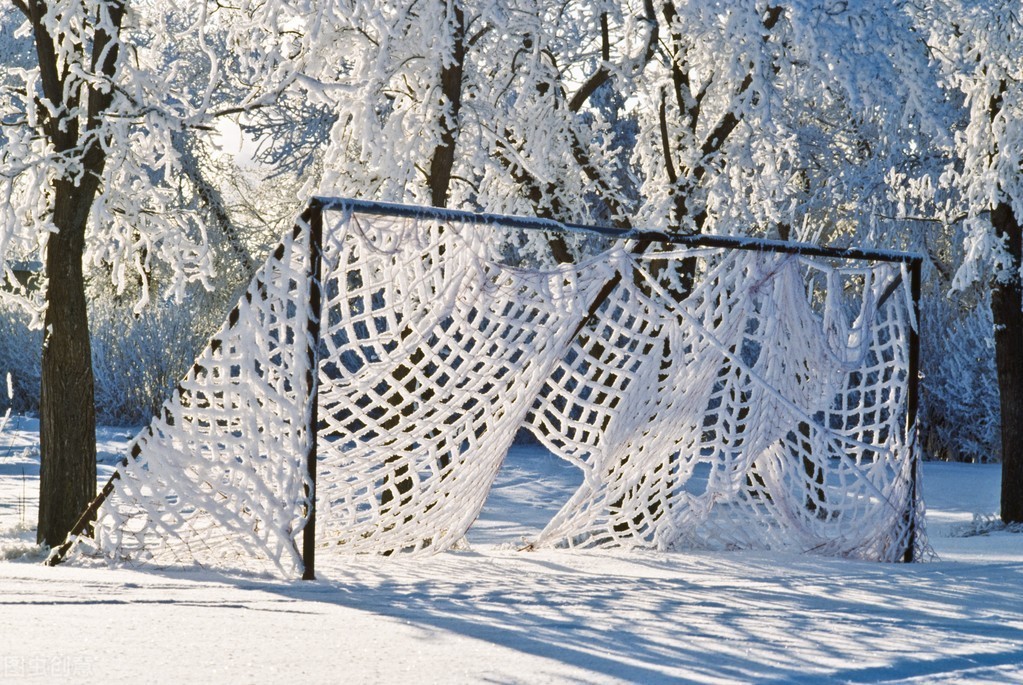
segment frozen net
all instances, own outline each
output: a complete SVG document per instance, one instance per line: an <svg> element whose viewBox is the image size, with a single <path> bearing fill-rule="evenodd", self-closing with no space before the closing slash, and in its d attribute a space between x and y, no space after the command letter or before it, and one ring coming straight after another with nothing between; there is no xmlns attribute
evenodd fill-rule
<svg viewBox="0 0 1023 685"><path fill-rule="evenodd" d="M900 264L849 264L757 249L693 247L643 251L634 241L590 240L592 256L572 264L520 256L523 243L544 246L545 237L524 239L516 227L450 212L441 216L340 201L326 206L323 236L303 220L283 240L159 416L137 438L130 454L101 496L91 533L77 536L71 555L121 561L265 568L291 577L303 571L300 535L311 519L309 455L315 451L316 545L323 553L435 552L456 547L476 519L518 430L527 426L550 449L582 470L583 482L534 544L565 547L621 546L666 549L781 549L891 561L923 546L913 444L906 427L909 338L914 323L907 276Z"/></svg>
<svg viewBox="0 0 1023 685"><path fill-rule="evenodd" d="M908 279L897 264L841 269L793 255L754 251L689 250L633 260L630 272L577 337L543 387L528 421L547 447L580 466L584 483L539 536L538 545L654 547L660 549L778 549L885 560L901 559L907 547L924 545L918 526L912 444L906 441L906 391L911 310L905 297Z"/></svg>
<svg viewBox="0 0 1023 685"><path fill-rule="evenodd" d="M126 458L101 494L92 535L78 537L73 551L82 558L101 557L120 562L267 570L289 576L299 573L304 564L296 540L308 517L310 480L305 465L311 442L310 421L312 380L309 350L309 293L311 288L310 233L300 225L283 240L251 282L243 297L150 425L137 436Z"/></svg>
<svg viewBox="0 0 1023 685"><path fill-rule="evenodd" d="M508 266L500 252L501 234L492 228L421 220L355 216L330 232L321 368L318 515L325 545L348 551L390 552L448 548L459 542L480 512L498 470L542 383L560 358L585 310L579 304L593 298L614 271L605 259L590 262L586 268L554 265L530 269Z"/></svg>

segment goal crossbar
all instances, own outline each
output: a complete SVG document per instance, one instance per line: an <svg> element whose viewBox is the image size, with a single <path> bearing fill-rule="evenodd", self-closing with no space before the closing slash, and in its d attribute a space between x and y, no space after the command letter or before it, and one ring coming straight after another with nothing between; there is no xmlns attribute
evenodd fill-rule
<svg viewBox="0 0 1023 685"><path fill-rule="evenodd" d="M919 269L924 257L914 252L853 247L832 247L796 241L785 241L753 237L680 233L644 228L622 229L608 226L580 224L549 219L425 206L335 197L314 197L310 202L309 211L315 214L330 210L370 215L463 222L484 226L490 225L531 230L591 234L619 240L638 240L656 242L685 247L715 247L731 249L762 251L825 258L872 261L905 264Z"/></svg>

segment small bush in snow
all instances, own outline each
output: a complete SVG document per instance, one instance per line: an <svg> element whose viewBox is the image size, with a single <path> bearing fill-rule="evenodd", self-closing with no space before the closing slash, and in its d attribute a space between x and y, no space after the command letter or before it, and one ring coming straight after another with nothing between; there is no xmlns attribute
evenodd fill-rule
<svg viewBox="0 0 1023 685"><path fill-rule="evenodd" d="M952 529L950 537L969 537L987 535L996 532L1023 533L1023 523L1014 523L1006 524L995 514L988 515L974 514L973 519L970 523L957 526Z"/></svg>
<svg viewBox="0 0 1023 685"><path fill-rule="evenodd" d="M198 292L181 303L165 302L151 304L136 315L131 305L111 303L103 298L94 298L90 311L97 420L107 425L138 425L147 422L155 414L174 386L185 374L211 335L220 324L227 307L227 298L223 295Z"/></svg>

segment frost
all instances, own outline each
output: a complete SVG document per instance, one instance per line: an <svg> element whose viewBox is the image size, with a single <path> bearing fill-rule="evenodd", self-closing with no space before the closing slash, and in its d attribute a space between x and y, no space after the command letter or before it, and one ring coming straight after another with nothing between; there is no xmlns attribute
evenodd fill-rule
<svg viewBox="0 0 1023 685"><path fill-rule="evenodd" d="M1023 216L1023 174L1021 170L1021 151L1023 147L1023 27L1013 3L978 3L967 0L950 0L919 11L921 25L929 30L928 42L943 71L945 86L961 94L966 108L965 125L955 134L955 148L960 165L949 169L946 181L957 186L969 217L969 229L965 239L965 254L954 283L955 288L964 289L977 282L1018 278L1020 265L1012 263L987 214L1001 202L1009 205L1017 217Z"/></svg>

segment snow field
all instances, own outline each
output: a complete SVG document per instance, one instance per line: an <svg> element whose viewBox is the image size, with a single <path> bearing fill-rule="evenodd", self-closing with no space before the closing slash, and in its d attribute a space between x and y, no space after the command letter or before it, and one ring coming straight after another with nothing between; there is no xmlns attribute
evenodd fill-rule
<svg viewBox="0 0 1023 685"><path fill-rule="evenodd" d="M868 563L818 557L745 552L684 554L556 551L518 552L523 540L535 534L573 489L576 470L536 448L516 448L507 460L481 519L469 534L469 550L422 558L318 557L318 581L291 582L205 570L185 571L43 567L32 543L38 482L38 461L34 422L17 416L0 439L0 559L0 682L149 683L623 683L1003 683L1023 681L1023 536L999 531L966 538L951 535L997 508L998 466L928 463L923 467L930 539L941 560L915 565ZM112 463L130 431L103 428L100 435L100 462ZM100 466L104 481L111 468Z"/></svg>

